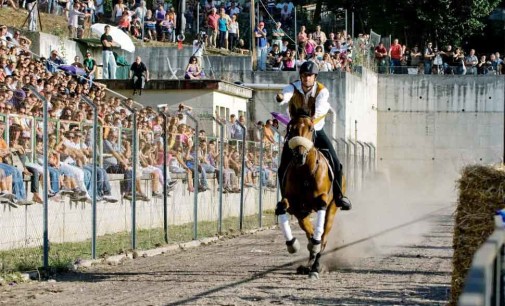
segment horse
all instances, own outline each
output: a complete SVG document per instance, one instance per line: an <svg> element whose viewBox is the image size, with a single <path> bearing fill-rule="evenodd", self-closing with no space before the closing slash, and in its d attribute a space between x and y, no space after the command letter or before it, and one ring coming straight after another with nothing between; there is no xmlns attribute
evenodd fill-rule
<svg viewBox="0 0 505 306"><path fill-rule="evenodd" d="M320 259L328 241L328 236L331 230L335 216L339 208L335 204L332 185L332 179L329 172L331 167L327 159L320 150L314 147L314 127L315 123L308 115L301 115L292 119L288 125L289 140L288 145L294 154L281 181L284 191L283 197L277 206L276 213L279 217L279 224L286 240L287 249L289 253L296 253L300 248L298 240L292 236L288 217L286 212L296 217L301 228L306 234L308 241L307 247L310 253L309 261L307 266L298 268L299 273L309 274L310 279L318 279L321 270ZM313 212L317 213L315 228L310 220L310 216Z"/></svg>

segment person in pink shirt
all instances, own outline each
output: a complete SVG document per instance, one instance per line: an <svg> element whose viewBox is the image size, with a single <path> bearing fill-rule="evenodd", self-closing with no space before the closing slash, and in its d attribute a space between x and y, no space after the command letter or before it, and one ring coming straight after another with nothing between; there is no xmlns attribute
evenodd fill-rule
<svg viewBox="0 0 505 306"><path fill-rule="evenodd" d="M217 15L217 9L213 7L210 14L208 15L207 20L208 33L209 41L209 46L213 47L214 48L216 47L216 43L218 32L218 20L220 17L218 13Z"/></svg>

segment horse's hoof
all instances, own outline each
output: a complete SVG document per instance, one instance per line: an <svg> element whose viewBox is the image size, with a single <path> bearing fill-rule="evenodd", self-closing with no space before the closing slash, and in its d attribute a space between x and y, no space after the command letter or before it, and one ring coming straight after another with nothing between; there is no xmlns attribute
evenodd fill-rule
<svg viewBox="0 0 505 306"><path fill-rule="evenodd" d="M319 278L319 273L317 272L310 272L309 274L309 278L312 280L318 280Z"/></svg>
<svg viewBox="0 0 505 306"><path fill-rule="evenodd" d="M308 267L301 265L297 268L297 274L304 275L308 275L310 270Z"/></svg>
<svg viewBox="0 0 505 306"><path fill-rule="evenodd" d="M287 248L289 253L292 254L296 253L300 249L300 245L297 239L295 238L294 238L291 240L286 242Z"/></svg>
<svg viewBox="0 0 505 306"><path fill-rule="evenodd" d="M316 241L312 239L309 239L307 246L308 251L313 254L317 254L321 252L321 242L319 241ZM315 241L316 243L314 243ZM318 243L316 242L320 242Z"/></svg>

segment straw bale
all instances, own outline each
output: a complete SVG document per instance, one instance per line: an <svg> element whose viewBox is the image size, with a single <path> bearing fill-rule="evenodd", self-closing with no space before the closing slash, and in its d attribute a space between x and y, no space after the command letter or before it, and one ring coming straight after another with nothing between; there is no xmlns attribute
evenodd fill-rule
<svg viewBox="0 0 505 306"><path fill-rule="evenodd" d="M477 166L469 166L463 169L461 178L458 182L459 196L455 217L453 243L453 269L451 287L451 300L449 305L457 305L458 298L463 288L466 275L471 263L474 254L484 241L491 235L495 228L494 217L496 211L505 208L504 196L505 194L505 172L503 167Z"/></svg>

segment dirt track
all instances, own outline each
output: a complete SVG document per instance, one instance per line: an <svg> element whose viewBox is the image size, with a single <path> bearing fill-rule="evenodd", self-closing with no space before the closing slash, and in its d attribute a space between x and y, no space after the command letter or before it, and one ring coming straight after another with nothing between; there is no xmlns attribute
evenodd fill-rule
<svg viewBox="0 0 505 306"><path fill-rule="evenodd" d="M83 273L73 273L60 276L53 282L34 282L11 286L0 287L0 305L127 305L324 305L382 305L405 304L428 305L446 304L449 295L452 248L452 207L442 208L438 207L426 207L426 213L407 222L394 224L372 234L380 233L376 238L350 240L340 244L326 255L329 272L323 273L319 281L310 281L306 276L294 274L297 266L305 262L307 251L290 256L285 249L283 238L278 230L269 230L224 241L211 245L154 257L131 260L120 266L96 266ZM381 237L400 233L403 239L397 243L380 241ZM420 237L410 239L411 229L421 224L425 231ZM370 249L377 248L381 243L381 254ZM302 239L302 233L295 229L295 235Z"/></svg>

